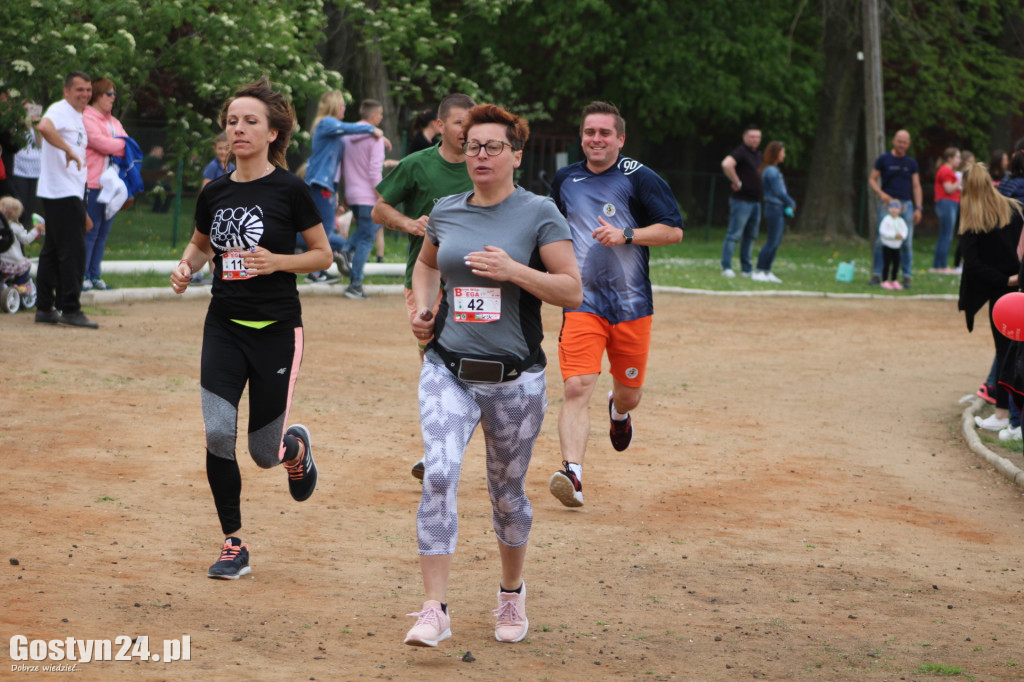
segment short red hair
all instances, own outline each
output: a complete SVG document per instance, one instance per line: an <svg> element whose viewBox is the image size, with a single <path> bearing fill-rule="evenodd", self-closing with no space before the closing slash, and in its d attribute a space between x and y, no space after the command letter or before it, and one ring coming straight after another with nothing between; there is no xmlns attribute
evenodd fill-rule
<svg viewBox="0 0 1024 682"><path fill-rule="evenodd" d="M506 126L507 138L514 151L522 150L529 137L529 128L527 120L496 105L490 104L473 106L469 111L466 119L463 124L463 131L466 136L473 126L483 124L494 123Z"/></svg>

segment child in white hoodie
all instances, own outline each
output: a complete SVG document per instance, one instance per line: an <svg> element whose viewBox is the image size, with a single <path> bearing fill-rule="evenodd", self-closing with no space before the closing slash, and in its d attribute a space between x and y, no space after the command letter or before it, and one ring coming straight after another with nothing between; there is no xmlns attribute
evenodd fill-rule
<svg viewBox="0 0 1024 682"><path fill-rule="evenodd" d="M22 251L21 244L29 244L40 235L45 233L45 224L39 219L31 230L27 230L17 221L22 213L24 205L18 199L10 196L0 197L0 211L4 216L14 236L13 242L9 248L0 255L0 274L4 279L13 278L13 283L22 293L26 293L31 281L30 275L31 263ZM32 215L34 219L39 216Z"/></svg>

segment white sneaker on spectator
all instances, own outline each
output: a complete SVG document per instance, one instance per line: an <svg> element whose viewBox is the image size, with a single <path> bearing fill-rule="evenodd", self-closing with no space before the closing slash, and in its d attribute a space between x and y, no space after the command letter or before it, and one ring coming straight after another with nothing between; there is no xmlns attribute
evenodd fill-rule
<svg viewBox="0 0 1024 682"><path fill-rule="evenodd" d="M755 271L751 276L751 280L758 282L768 282L767 273L760 271Z"/></svg>
<svg viewBox="0 0 1024 682"><path fill-rule="evenodd" d="M998 437L1001 442L1008 442L1022 440L1022 430L1021 426L1014 427L1011 425L999 431Z"/></svg>
<svg viewBox="0 0 1024 682"><path fill-rule="evenodd" d="M994 414L984 419L976 416L975 421L976 425L980 428L991 431L1001 431L1009 425L1009 418L997 418Z"/></svg>
<svg viewBox="0 0 1024 682"><path fill-rule="evenodd" d="M729 278L735 278L736 274L731 268L726 268L721 271L722 276Z"/></svg>
<svg viewBox="0 0 1024 682"><path fill-rule="evenodd" d="M752 276L752 272L748 271L741 271L740 275L743 277L747 278L751 278Z"/></svg>
<svg viewBox="0 0 1024 682"><path fill-rule="evenodd" d="M767 282L779 284L782 283L782 280L769 271L765 273L765 279Z"/></svg>

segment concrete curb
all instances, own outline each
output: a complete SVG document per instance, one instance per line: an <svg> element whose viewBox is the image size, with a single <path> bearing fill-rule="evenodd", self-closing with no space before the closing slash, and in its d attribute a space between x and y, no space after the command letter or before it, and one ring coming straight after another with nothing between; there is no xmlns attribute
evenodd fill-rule
<svg viewBox="0 0 1024 682"><path fill-rule="evenodd" d="M855 299L900 300L928 300L957 301L959 296L950 294L939 294L901 295L865 293L840 293L774 289L768 290L716 291L665 286L651 286L654 293L673 293L714 296L759 297L794 297L817 298Z"/></svg>
<svg viewBox="0 0 1024 682"><path fill-rule="evenodd" d="M713 296L756 297L789 297L893 300L932 300L957 301L957 296L947 295L889 296L870 294L839 294L824 292L812 292L788 290L754 291L714 291L663 286L653 286L653 292L658 293ZM130 288L101 291L91 290L81 294L82 305L98 305L150 300L164 300L178 297L167 284L167 288ZM300 283L299 290L301 295L342 295L347 284L339 282L334 284L312 284ZM368 295L387 295L404 294L404 285L364 285L364 289ZM209 297L209 284L189 287L181 297ZM404 266L395 266L401 268L401 273L383 271L371 272L371 265L379 267L396 264L372 264L367 263L365 274L404 275ZM161 272L161 267L144 267L136 272ZM166 270L168 274L176 263L170 263Z"/></svg>
<svg viewBox="0 0 1024 682"><path fill-rule="evenodd" d="M100 291L92 290L82 293L80 299L83 306L98 306L157 300L170 300L180 298L209 298L211 287L207 285L191 286L181 295L175 294L168 283L167 287L155 288L126 288ZM340 283L333 284L299 284L299 296L343 296L347 283ZM370 296L404 294L404 285L364 285L364 291Z"/></svg>
<svg viewBox="0 0 1024 682"><path fill-rule="evenodd" d="M169 275L177 265L179 261L171 260L147 261L135 260L105 260L102 265L103 273L130 274L140 274L150 272ZM364 275L375 275L404 276L406 267L405 263L385 263L367 262L364 268ZM327 271L336 274L340 274L336 264L332 263ZM36 275L37 259L32 259L32 276Z"/></svg>
<svg viewBox="0 0 1024 682"><path fill-rule="evenodd" d="M961 424L961 430L970 449L980 456L1006 478L1019 487L1024 489L1024 472L1007 459L991 451L978 436L974 417L986 403L980 398L975 398L962 413Z"/></svg>

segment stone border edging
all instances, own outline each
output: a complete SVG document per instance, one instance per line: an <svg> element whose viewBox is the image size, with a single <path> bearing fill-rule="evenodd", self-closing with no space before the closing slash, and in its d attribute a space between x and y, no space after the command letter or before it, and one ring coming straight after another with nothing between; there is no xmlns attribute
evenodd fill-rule
<svg viewBox="0 0 1024 682"><path fill-rule="evenodd" d="M841 293L775 289L763 290L720 291L656 285L651 287L654 293L676 293L713 296L764 297L789 297L853 299L902 300L929 300L958 301L958 295L948 294L927 294L889 295L870 293Z"/></svg>
<svg viewBox="0 0 1024 682"><path fill-rule="evenodd" d="M1024 488L1024 472L1007 459L992 452L978 436L974 420L974 416L985 404L981 398L975 398L964 411L961 418L961 429L969 448L984 459L1006 478L1020 488Z"/></svg>
<svg viewBox="0 0 1024 682"><path fill-rule="evenodd" d="M182 294L174 294L169 285L165 287L153 288L128 288L99 291L92 290L81 293L81 304L92 306L155 300L172 300L178 298L210 298L210 285L191 286ZM342 296L347 285L340 283L334 284L302 284L299 288L300 296ZM364 290L370 295L404 294L404 285L365 285Z"/></svg>

